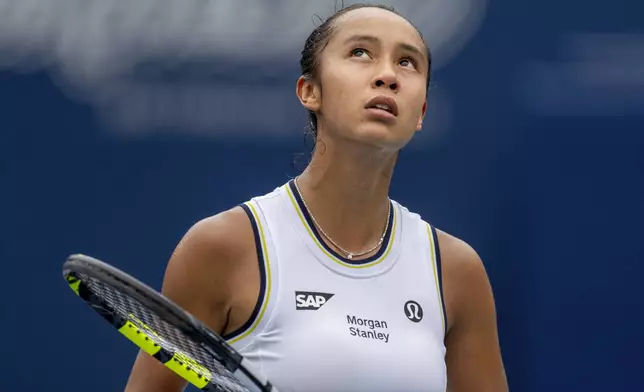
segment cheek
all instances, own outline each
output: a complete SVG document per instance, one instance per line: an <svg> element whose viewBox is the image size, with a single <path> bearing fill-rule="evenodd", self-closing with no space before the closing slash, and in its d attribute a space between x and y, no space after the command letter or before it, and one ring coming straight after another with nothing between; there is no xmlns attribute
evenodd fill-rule
<svg viewBox="0 0 644 392"><path fill-rule="evenodd" d="M360 73L356 73L352 67L345 64L341 65L337 64L325 63L325 71L322 76L323 87L322 92L322 98L325 107L332 107L336 110L348 109L357 102L357 98L364 89L364 81L360 78Z"/></svg>
<svg viewBox="0 0 644 392"><path fill-rule="evenodd" d="M414 115L422 115L422 110L424 103L425 105L426 97L426 93L424 88L420 89L418 89L413 96L412 104L410 105L414 110Z"/></svg>
<svg viewBox="0 0 644 392"><path fill-rule="evenodd" d="M358 91L357 86L347 83L346 79L332 77L327 79L322 92L322 103L324 110L328 113L342 114L343 117L347 116L347 112L352 112L357 101Z"/></svg>

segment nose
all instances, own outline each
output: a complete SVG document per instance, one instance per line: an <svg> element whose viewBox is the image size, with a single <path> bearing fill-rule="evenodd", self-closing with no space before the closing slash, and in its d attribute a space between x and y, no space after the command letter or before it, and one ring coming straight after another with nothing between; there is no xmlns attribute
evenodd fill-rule
<svg viewBox="0 0 644 392"><path fill-rule="evenodd" d="M381 88L383 87L388 88L397 93L400 87L395 71L390 67L382 67L378 74L374 79L372 85L375 88Z"/></svg>

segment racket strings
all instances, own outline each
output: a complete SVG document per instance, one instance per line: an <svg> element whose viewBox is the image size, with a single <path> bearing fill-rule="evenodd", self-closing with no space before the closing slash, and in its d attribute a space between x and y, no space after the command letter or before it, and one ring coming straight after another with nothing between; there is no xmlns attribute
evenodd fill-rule
<svg viewBox="0 0 644 392"><path fill-rule="evenodd" d="M166 321L156 313L136 299L95 278L82 274L77 274L90 292L124 320L128 320L145 332L147 336L164 349L172 353L178 353L180 358L188 363L192 361L209 370L211 381L219 391L230 392L248 392L247 388L223 365L211 354L179 329Z"/></svg>

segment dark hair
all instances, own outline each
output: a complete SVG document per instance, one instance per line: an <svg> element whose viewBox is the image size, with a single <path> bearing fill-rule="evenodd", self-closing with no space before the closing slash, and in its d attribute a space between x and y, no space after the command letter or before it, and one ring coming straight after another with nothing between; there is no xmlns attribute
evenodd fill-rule
<svg viewBox="0 0 644 392"><path fill-rule="evenodd" d="M336 27L335 21L342 15L354 10L364 8L378 8L386 10L405 18L391 6L376 4L357 3L346 7L342 4L342 7L320 25L308 36L301 54L300 66L302 75L317 81L320 56L322 52L328 43ZM317 117L315 112L308 110L309 130L304 137L312 136L314 145L317 138ZM426 44L426 48L429 62L429 66L427 78L427 88L429 87L431 70L431 57L429 49ZM416 28L423 41L424 39L421 32Z"/></svg>

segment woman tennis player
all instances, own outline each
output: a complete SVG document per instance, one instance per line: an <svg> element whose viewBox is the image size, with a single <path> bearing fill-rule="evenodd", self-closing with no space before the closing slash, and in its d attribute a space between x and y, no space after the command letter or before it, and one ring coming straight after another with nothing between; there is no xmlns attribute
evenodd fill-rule
<svg viewBox="0 0 644 392"><path fill-rule="evenodd" d="M297 96L310 115L311 125L317 141L311 161L301 175L269 193L196 223L179 243L168 264L162 292L227 339L280 390L303 392L326 391L403 391L502 392L508 390L498 339L494 299L484 267L474 250L463 241L437 229L387 196L398 153L422 127L431 67L430 52L415 26L386 6L354 5L338 12L308 36L301 58L302 76L297 80ZM127 385L126 392L179 392L187 383L147 354L138 355Z"/></svg>

